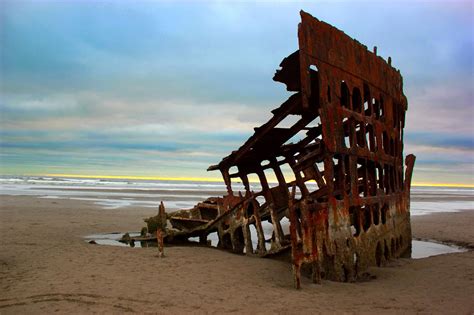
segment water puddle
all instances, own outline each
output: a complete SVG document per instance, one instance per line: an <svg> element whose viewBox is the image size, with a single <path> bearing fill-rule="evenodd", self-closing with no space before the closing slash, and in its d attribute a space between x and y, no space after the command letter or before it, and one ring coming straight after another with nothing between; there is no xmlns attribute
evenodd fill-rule
<svg viewBox="0 0 474 315"><path fill-rule="evenodd" d="M468 250L458 246L442 244L430 241L412 240L412 250L411 259L419 259L443 254L465 252ZM88 242L92 241L100 245L105 245L140 248L145 247L157 247L156 242L142 241L137 241L129 243L120 242L123 233L116 232L118 233L101 234L89 235L84 238ZM216 247L218 240L217 233L211 233L217 235L209 235L208 238L211 242L211 246ZM133 232L128 234L132 237L139 237L141 233ZM197 243L199 242L199 238L190 238L189 241Z"/></svg>
<svg viewBox="0 0 474 315"><path fill-rule="evenodd" d="M417 259L429 257L437 255L452 253L466 252L467 249L458 246L442 244L434 242L426 241L412 240L412 250L411 259Z"/></svg>

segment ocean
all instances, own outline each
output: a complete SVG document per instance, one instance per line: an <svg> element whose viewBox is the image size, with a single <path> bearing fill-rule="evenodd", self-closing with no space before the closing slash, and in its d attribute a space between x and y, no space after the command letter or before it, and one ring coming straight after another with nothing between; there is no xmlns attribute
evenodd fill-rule
<svg viewBox="0 0 474 315"><path fill-rule="evenodd" d="M133 180L66 178L31 176L0 176L0 195L24 195L35 196L39 198L81 200L90 201L98 205L105 210L110 209L133 209L133 207L148 207L157 208L161 200L168 211L191 208L198 202L212 196L221 196L226 193L225 185L221 182L168 181ZM415 216L441 212L454 212L474 209L474 189L470 188L436 187L412 187L411 196L411 215ZM253 191L259 191L260 187L256 184L251 184ZM244 190L242 186L238 184L233 188L237 190Z"/></svg>

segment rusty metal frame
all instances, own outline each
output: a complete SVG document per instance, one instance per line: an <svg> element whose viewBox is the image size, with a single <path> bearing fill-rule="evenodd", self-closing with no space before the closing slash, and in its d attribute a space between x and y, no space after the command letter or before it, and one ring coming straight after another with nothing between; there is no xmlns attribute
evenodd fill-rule
<svg viewBox="0 0 474 315"><path fill-rule="evenodd" d="M302 20L298 28L299 50L284 59L273 80L286 84L288 91L295 92L280 107L272 111L273 117L263 125L237 150L209 169L221 172L227 188L227 196L211 198L189 210L183 210L169 216L174 229L168 230L164 238L169 242L198 235L204 244L210 233L217 232L219 237L218 247L249 255L266 256L290 250L296 287L300 287L301 270L311 269L312 280L317 283L323 278L339 281L353 281L372 265L382 265L391 259L409 253L411 249L411 235L409 206L411 178L415 157L410 155L403 159L403 131L408 101L403 93L403 81L399 72L377 55L339 30L301 11ZM251 191L249 174L256 174L263 189L259 192ZM273 231L271 239L266 239L262 222L270 223ZM236 180L243 182L244 192L234 192L233 184ZM270 170L279 184L271 187L266 174ZM290 221L289 232L285 233L281 223L285 216ZM294 122L291 126L279 127L290 116ZM282 166L291 169L292 174L283 173ZM302 134L300 141L292 141L296 135Z"/></svg>

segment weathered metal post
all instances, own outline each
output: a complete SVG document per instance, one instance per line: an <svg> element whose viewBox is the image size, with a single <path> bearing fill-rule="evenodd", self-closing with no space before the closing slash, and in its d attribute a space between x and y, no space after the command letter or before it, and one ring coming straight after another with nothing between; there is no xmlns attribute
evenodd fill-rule
<svg viewBox="0 0 474 315"><path fill-rule="evenodd" d="M159 211L158 215L160 220L159 219L159 223L157 226L156 236L157 240L158 250L159 254L157 256L161 258L164 257L164 244L163 235L164 231L166 228L167 220L165 208L163 203L162 200L159 207Z"/></svg>

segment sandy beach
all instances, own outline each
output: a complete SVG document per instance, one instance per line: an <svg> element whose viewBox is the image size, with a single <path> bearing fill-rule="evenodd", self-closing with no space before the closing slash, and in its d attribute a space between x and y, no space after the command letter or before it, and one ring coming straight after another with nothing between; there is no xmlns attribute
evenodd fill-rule
<svg viewBox="0 0 474 315"><path fill-rule="evenodd" d="M462 244L471 248L469 252L441 255L417 260L409 259L394 260L390 266L370 269L371 279L363 282L351 283L340 283L325 281L320 285L312 284L309 279L303 279L302 290L293 289L291 266L286 262L235 255L212 248L192 247L165 247L166 258L157 258L157 248L127 248L87 244L82 237L90 234L132 231L137 231L143 224L143 218L155 214L157 209L136 207L104 210L92 202L61 199L44 199L31 196L0 196L0 229L2 237L0 255L0 314L46 313L119 313L126 312L149 313L279 313L287 314L310 313L435 313L468 314L474 311L474 211L436 214L412 217L413 237Z"/></svg>

